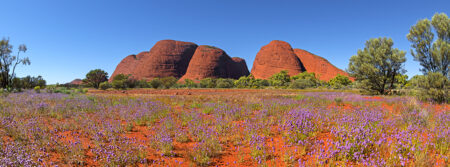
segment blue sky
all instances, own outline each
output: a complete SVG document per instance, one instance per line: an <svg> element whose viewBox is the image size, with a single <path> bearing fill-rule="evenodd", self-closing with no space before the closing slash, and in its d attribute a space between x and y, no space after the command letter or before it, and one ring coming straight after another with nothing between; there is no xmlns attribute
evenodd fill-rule
<svg viewBox="0 0 450 167"><path fill-rule="evenodd" d="M18 76L33 75L42 75L50 84L68 82L76 78L83 78L89 70L99 68L112 74L117 64L126 56L149 50L159 40L170 39L194 42L200 45L212 45L224 49L231 57L241 57L245 59L250 71L254 59L260 48L273 40L283 40L288 42L295 48L305 49L327 59L336 66L342 69L347 69L349 57L356 54L358 49L363 48L366 40L378 37L391 37L394 41L394 46L407 52L406 70L409 76L419 74L419 64L414 61L410 53L410 44L406 37L410 27L420 19L430 18L437 12L444 12L450 15L450 0L436 1L370 1L366 0L338 1L310 0L312 1L264 0L247 1L241 0L144 0L71 0L41 0L2 0L0 13L2 17L0 27L0 37L8 37L16 49L19 44L27 44L28 50L26 54L31 60L31 66L21 66L18 72Z"/></svg>

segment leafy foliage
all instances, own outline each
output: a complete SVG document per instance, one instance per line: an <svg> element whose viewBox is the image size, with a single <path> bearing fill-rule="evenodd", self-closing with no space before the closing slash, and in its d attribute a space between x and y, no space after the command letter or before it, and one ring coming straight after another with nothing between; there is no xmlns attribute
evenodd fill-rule
<svg viewBox="0 0 450 167"><path fill-rule="evenodd" d="M289 88L296 89L302 89L315 87L319 85L320 85L320 81L317 77L316 79L315 73L314 73L303 72L291 77L291 81L292 80L289 86Z"/></svg>
<svg viewBox="0 0 450 167"><path fill-rule="evenodd" d="M234 84L236 88L262 88L268 86L270 86L270 84L268 80L259 79L255 79L253 75L250 74L249 76L243 76L239 78L240 79L234 81Z"/></svg>
<svg viewBox="0 0 450 167"><path fill-rule="evenodd" d="M278 73L275 74L269 78L269 82L271 86L279 87L283 87L288 86L288 84L290 81L290 76L288 75L288 71L284 70L283 70Z"/></svg>
<svg viewBox="0 0 450 167"><path fill-rule="evenodd" d="M358 50L357 55L351 57L349 64L349 71L352 76L360 83L362 89L368 90L368 91L380 94L385 94L389 92L385 90L394 89L396 82L395 76L405 73L406 71L403 66L403 64L406 60L405 56L405 52L393 47L393 43L392 39L384 37L385 38L374 38L367 41L363 50Z"/></svg>
<svg viewBox="0 0 450 167"><path fill-rule="evenodd" d="M171 76L172 77L167 77L161 78L161 82L163 86L167 89L172 87L176 84L177 80L175 77Z"/></svg>
<svg viewBox="0 0 450 167"><path fill-rule="evenodd" d="M155 78L153 79L149 82L149 83L151 87L155 89L159 88L163 85L161 80L159 78Z"/></svg>
<svg viewBox="0 0 450 167"><path fill-rule="evenodd" d="M41 88L45 88L46 86L46 82L43 78L42 76L35 77L27 76L23 78L14 78L13 81L13 85L12 85L14 89L18 90L25 89L31 89L37 86L38 86Z"/></svg>
<svg viewBox="0 0 450 167"><path fill-rule="evenodd" d="M412 26L407 36L408 40L412 43L413 50L411 50L412 55L416 61L419 61L422 67L421 71L425 74L429 72L439 72L445 76L450 77L448 72L450 63L450 56L449 52L450 46L450 20L445 13L437 13L433 16L431 21L427 19L419 20L416 25ZM433 29L437 34L437 40L434 40L435 36Z"/></svg>
<svg viewBox="0 0 450 167"><path fill-rule="evenodd" d="M112 84L107 81L103 82L99 85L99 87L100 89L105 90L111 88L112 88Z"/></svg>
<svg viewBox="0 0 450 167"><path fill-rule="evenodd" d="M100 83L104 82L108 80L108 73L100 69L96 69L92 70L86 74L86 78L82 81L86 83L90 86L92 86L97 89L99 88Z"/></svg>
<svg viewBox="0 0 450 167"><path fill-rule="evenodd" d="M21 52L25 53L27 51L27 47L24 45L20 45L18 49L17 55L12 55L13 46L9 44L9 39L3 38L0 42L0 86L3 88L9 88L13 87L15 75L15 70L17 66L17 65L21 64L26 65L30 65L30 61L28 57L20 58L20 54Z"/></svg>
<svg viewBox="0 0 450 167"><path fill-rule="evenodd" d="M338 74L337 76L331 79L328 83L331 87L335 89L339 89L347 86L351 84L353 82L346 76Z"/></svg>
<svg viewBox="0 0 450 167"><path fill-rule="evenodd" d="M220 78L216 80L216 87L219 88L233 88L234 86L234 80L232 79L224 78Z"/></svg>
<svg viewBox="0 0 450 167"><path fill-rule="evenodd" d="M212 78L204 78L206 79L202 79L200 82L200 87L203 88L215 88L216 86L216 79Z"/></svg>
<svg viewBox="0 0 450 167"><path fill-rule="evenodd" d="M121 89L134 88L136 85L137 81L134 79L129 76L131 75L120 74L115 76L114 77L112 83L113 88L117 89Z"/></svg>
<svg viewBox="0 0 450 167"><path fill-rule="evenodd" d="M448 103L450 101L449 94L450 83L448 78L437 72L431 72L429 73L423 77L418 77L418 83L417 83L420 89L420 95L419 97L425 100L430 100L441 103L446 102Z"/></svg>
<svg viewBox="0 0 450 167"><path fill-rule="evenodd" d="M184 82L184 86L188 88L194 88L198 87L198 83L197 85L193 80L189 79L185 79Z"/></svg>

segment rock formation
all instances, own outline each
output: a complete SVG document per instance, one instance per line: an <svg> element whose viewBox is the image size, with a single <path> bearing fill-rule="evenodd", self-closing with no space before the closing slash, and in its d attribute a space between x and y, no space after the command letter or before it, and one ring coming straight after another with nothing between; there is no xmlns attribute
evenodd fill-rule
<svg viewBox="0 0 450 167"><path fill-rule="evenodd" d="M127 74L125 75L131 74L135 74L133 73L139 62L142 58L143 57L148 57L149 53L148 51L144 51L146 52L142 52L137 55L130 55L124 58L117 66L115 70L108 81L112 81L113 77L119 74Z"/></svg>
<svg viewBox="0 0 450 167"><path fill-rule="evenodd" d="M196 44L190 42L186 42L170 40L163 40L158 42L154 45L150 51L148 56L143 57L138 63L133 71L132 76L141 79L150 79L158 77L166 77L173 76L178 78L184 75L186 71L191 58L197 48Z"/></svg>
<svg viewBox="0 0 450 167"><path fill-rule="evenodd" d="M248 76L250 73L246 64L246 61L244 59L237 57L233 57L232 60L234 61L233 65L232 63L230 68L229 66L230 72L230 78L234 78L237 79L241 77L242 76Z"/></svg>
<svg viewBox="0 0 450 167"><path fill-rule="evenodd" d="M343 75L349 77L349 74L333 65L327 60L326 59L319 56L313 54L305 50L299 49L294 49L295 53L303 64L307 72L314 72L319 79L321 80L328 81L338 75L338 74Z"/></svg>
<svg viewBox="0 0 450 167"><path fill-rule="evenodd" d="M300 49L292 49L290 45L283 41L272 41L267 45L262 47L256 56L251 73L255 76L255 78L267 79L274 74L279 72L282 70L287 70L288 74L292 76L305 71L308 72L314 72L319 79L324 81L328 81L338 75L338 74L346 76L349 76L349 74L342 70L334 66L325 59L319 56L313 54L307 51ZM354 80L353 77L349 79Z"/></svg>
<svg viewBox="0 0 450 167"><path fill-rule="evenodd" d="M155 78L159 78L172 76L180 79L181 83L185 79L190 79L194 80L208 78L232 78L237 79L242 76L247 76L249 73L245 60L237 57L230 58L226 52L219 48L205 45L198 46L195 43L170 40L163 40L156 43L149 52L142 52L137 55L130 55L123 59L117 66L110 80L115 76L119 74L129 74L134 78L139 80L144 79L149 80ZM302 49L293 49L289 43L283 41L275 40L264 46L263 46L256 56L251 72L255 78L268 79L274 74L278 73L283 70L287 70L288 74L292 76L305 71L310 72L314 72L320 80L328 81L333 78L338 74L349 76L346 72L334 66L325 59Z"/></svg>
<svg viewBox="0 0 450 167"><path fill-rule="evenodd" d="M238 78L250 74L244 60L240 58L231 58L221 49L205 45L200 47L195 44L190 42L186 42L170 40L163 40L158 42L151 48L150 52L143 52L137 55L132 55L128 56L120 62L110 79L119 74L129 74L134 78L139 80L144 79L149 80L153 78L159 78L172 76L177 78L190 79L201 79L209 77L216 78Z"/></svg>
<svg viewBox="0 0 450 167"><path fill-rule="evenodd" d="M67 84L71 85L82 85L83 83L82 79L75 79Z"/></svg>
<svg viewBox="0 0 450 167"><path fill-rule="evenodd" d="M234 60L227 55L226 52L221 49L211 46L203 45L199 46L192 57L185 75L181 78L182 82L185 79L189 79L193 80L207 78L232 78L236 79L242 76L249 74L248 70L243 59L235 58Z"/></svg>
<svg viewBox="0 0 450 167"><path fill-rule="evenodd" d="M302 63L294 52L294 51L289 43L283 41L275 40L264 46L263 46L256 56L251 72L255 78L266 79L270 78L274 74L278 73L283 70L287 70L289 75L295 75L299 73L306 71Z"/></svg>

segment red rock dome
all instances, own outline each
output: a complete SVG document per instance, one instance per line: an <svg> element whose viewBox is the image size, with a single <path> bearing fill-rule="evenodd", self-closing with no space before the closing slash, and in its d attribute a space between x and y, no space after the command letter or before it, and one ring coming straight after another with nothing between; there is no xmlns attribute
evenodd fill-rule
<svg viewBox="0 0 450 167"><path fill-rule="evenodd" d="M305 71L305 69L289 43L283 41L275 40L264 46L263 46L257 54L251 71L252 75L256 78L267 79L273 75L283 70L287 70L289 75L295 75Z"/></svg>
<svg viewBox="0 0 450 167"><path fill-rule="evenodd" d="M132 73L132 76L138 79L150 79L158 77L166 77L173 76L179 78L184 75L187 69L189 63L197 47L195 43L170 40L163 40L158 42L153 46L148 55L139 60L137 64Z"/></svg>
<svg viewBox="0 0 450 167"><path fill-rule="evenodd" d="M132 55L128 56L121 61L114 72L110 79L119 74L129 74L134 78L139 80L144 79L149 80L157 77L159 78L172 76L177 78L184 77L181 79L201 79L209 77L214 78L240 78L238 77L249 75L248 69L244 59L238 58L231 58L221 49L205 45L198 47L195 43L170 40L163 40L156 43L149 52L143 52L137 55Z"/></svg>
<svg viewBox="0 0 450 167"><path fill-rule="evenodd" d="M206 78L238 78L244 75L248 75L248 70L243 59L237 58L234 60L227 55L226 52L219 48L214 47L205 45L202 45L197 48L190 62L187 70L185 75L180 80L189 79L194 80L198 80Z"/></svg>

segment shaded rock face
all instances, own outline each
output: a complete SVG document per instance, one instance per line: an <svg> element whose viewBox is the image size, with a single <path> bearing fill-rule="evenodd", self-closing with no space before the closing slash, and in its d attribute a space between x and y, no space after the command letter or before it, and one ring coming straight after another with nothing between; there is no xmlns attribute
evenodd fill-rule
<svg viewBox="0 0 450 167"><path fill-rule="evenodd" d="M283 41L275 40L264 46L263 46L256 56L251 72L255 78L266 79L270 78L273 75L283 70L287 70L289 75L295 75L299 73L306 71L302 63L294 52L294 51L289 43Z"/></svg>
<svg viewBox="0 0 450 167"><path fill-rule="evenodd" d="M148 51L144 51L146 52L142 52L137 55L130 55L124 58L117 66L115 70L108 81L112 81L113 77L119 74L127 74L125 75L131 74L135 74L133 73L139 62L139 60L143 58L144 57L148 57L149 53Z"/></svg>
<svg viewBox="0 0 450 167"><path fill-rule="evenodd" d="M242 76L248 76L250 73L246 64L246 61L244 59L237 57L233 57L231 60L235 62L231 64L231 67L229 67L230 71L230 78L238 79L239 78Z"/></svg>
<svg viewBox="0 0 450 167"><path fill-rule="evenodd" d="M198 47L193 56L190 62L186 74L179 80L189 79L194 80L208 78L238 78L244 75L248 75L249 73L244 60L236 57L234 60L227 55L226 52L219 48L203 45Z"/></svg>
<svg viewBox="0 0 450 167"><path fill-rule="evenodd" d="M305 67L307 72L314 72L319 79L324 81L328 81L337 76L338 74L343 75L349 77L348 73L338 68L333 65L327 60L326 59L319 56L313 54L305 50L299 49L294 49L295 54L296 54ZM353 80L353 77L349 79Z"/></svg>
<svg viewBox="0 0 450 167"><path fill-rule="evenodd" d="M231 58L221 49L205 45L198 47L195 43L170 40L163 40L156 43L149 52L143 52L137 55L132 55L128 56L121 61L114 72L110 79L119 74L131 74L132 77L139 80L144 79L149 80L155 78L159 78L172 76L178 78L182 77L182 79L201 79L209 77L214 78L238 78L250 74L244 59L238 58Z"/></svg>

